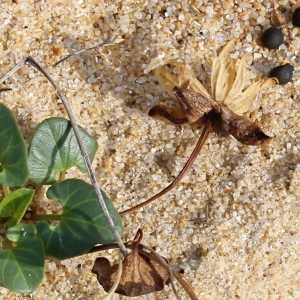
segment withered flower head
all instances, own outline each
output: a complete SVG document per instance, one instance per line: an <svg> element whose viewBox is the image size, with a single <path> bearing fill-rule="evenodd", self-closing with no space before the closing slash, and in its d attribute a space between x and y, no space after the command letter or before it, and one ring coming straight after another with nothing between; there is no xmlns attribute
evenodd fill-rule
<svg viewBox="0 0 300 300"><path fill-rule="evenodd" d="M211 95L205 88L195 77L189 65L176 62L169 63L177 68L179 74L173 74L162 67L155 69L155 73L160 83L171 97L179 100L180 108L172 107L168 107L162 104L156 105L151 108L148 114L154 118L167 120L176 125L187 124L204 125L201 135L190 157L181 171L171 184L154 196L140 204L134 207L120 213L123 214L133 211L144 206L162 196L175 187L185 175L195 160L211 131L213 131L222 136L233 136L240 142L247 145L260 145L269 143L272 138L268 136L262 131L258 125L242 114L246 113L255 99L258 91L266 87L272 86L278 83L277 78L271 78L265 81L257 80L244 90L246 56L243 56L237 66L235 60L230 60L230 52L235 42L231 41L223 48L218 57L214 59L211 77Z"/></svg>
<svg viewBox="0 0 300 300"><path fill-rule="evenodd" d="M177 125L188 123L190 124L197 123L202 124L210 120L214 131L221 135L231 135L244 144L251 145L260 145L270 142L271 138L263 133L261 129L254 122L242 115L247 112L255 99L258 92L262 89L266 87L272 86L278 83L276 78L270 78L265 81L259 79L252 83L248 88L244 89L246 73L246 55L242 57L237 66L235 59L230 61L230 52L234 46L234 41L230 41L222 50L219 55L213 62L211 77L211 95L205 88L195 77L190 66L186 64L181 64L177 62L169 62L178 69L178 75L173 74L162 67L155 69L155 73L160 83L170 96L178 100L180 104L181 108L171 108L161 104L155 106L150 109L149 115L153 117L166 119Z"/></svg>

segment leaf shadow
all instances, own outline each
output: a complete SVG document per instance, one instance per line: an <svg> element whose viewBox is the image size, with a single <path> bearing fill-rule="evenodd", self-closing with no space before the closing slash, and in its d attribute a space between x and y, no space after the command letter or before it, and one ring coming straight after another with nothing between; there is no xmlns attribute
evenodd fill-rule
<svg viewBox="0 0 300 300"><path fill-rule="evenodd" d="M71 125L69 124L66 128L64 132L61 137L57 140L56 145L56 146L53 150L52 155L51 153L51 158L47 173L46 174L44 181L46 181L46 183L51 176L52 171L54 168L55 163L57 155L59 151L64 145L67 138L71 130L73 130Z"/></svg>

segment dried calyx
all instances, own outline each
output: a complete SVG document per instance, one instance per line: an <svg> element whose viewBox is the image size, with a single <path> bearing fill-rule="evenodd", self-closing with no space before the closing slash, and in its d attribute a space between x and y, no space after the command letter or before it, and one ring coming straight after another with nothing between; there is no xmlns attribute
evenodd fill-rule
<svg viewBox="0 0 300 300"><path fill-rule="evenodd" d="M210 132L213 131L222 136L233 136L240 142L247 145L261 145L268 144L272 138L265 134L255 123L245 116L243 116L249 109L255 99L257 94L261 89L279 84L277 78L270 78L265 81L258 79L248 87L244 89L246 74L246 56L242 57L237 67L236 61L230 59L230 53L235 42L230 41L222 50L217 58L214 59L211 77L211 95L195 77L190 66L186 64L181 64L177 62L168 62L178 69L178 75L172 74L163 67L157 68L155 73L160 83L171 97L178 100L180 107L168 107L163 104L156 105L150 109L149 114L152 117L165 120L177 125L188 124L205 125L194 151L183 169L174 181L161 192L139 205L131 209L125 210L121 214L131 212L153 201L172 189L177 185L194 161L201 149Z"/></svg>
<svg viewBox="0 0 300 300"><path fill-rule="evenodd" d="M169 284L169 277L168 270L157 263L157 261L145 256L145 255L139 253L138 248L142 238L141 230L137 235L131 246L132 248L132 252L126 256L122 263L123 265L123 273L121 279L115 293L127 296L138 296L162 290L165 284ZM103 257L97 258L93 267L92 272L98 275L97 277L99 282L103 287L105 291L109 291L115 280L118 267L118 265L111 266L109 261Z"/></svg>
<svg viewBox="0 0 300 300"><path fill-rule="evenodd" d="M143 233L141 229L139 229L133 241L126 243L127 248L132 249L132 252L125 257L122 263L122 274L117 286L115 292L122 295L133 297L144 295L163 290L165 285L171 284L177 300L179 298L172 279L174 277L177 279L192 300L197 300L197 297L189 285L175 272L170 268L168 261L153 250L141 244ZM98 281L107 293L110 290L117 278L118 264L112 265L110 264L109 260L104 257L98 257L96 260L92 269L92 273L96 274ZM117 247L116 243L111 245L104 245L97 247L97 251L107 249L112 249Z"/></svg>

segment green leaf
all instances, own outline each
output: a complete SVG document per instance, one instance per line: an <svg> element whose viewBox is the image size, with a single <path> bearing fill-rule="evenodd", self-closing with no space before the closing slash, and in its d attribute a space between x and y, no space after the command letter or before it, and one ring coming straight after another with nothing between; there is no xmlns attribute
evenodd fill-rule
<svg viewBox="0 0 300 300"><path fill-rule="evenodd" d="M77 166L82 172L87 172L87 170L83 159L73 130L71 124L67 119L61 118L49 118L40 123L35 132L32 138L29 149L29 156L28 160L30 172L30 179L36 183L45 184L52 183L56 181L55 175L60 172L63 172L73 166ZM92 161L97 150L98 146L96 140L80 127L79 128L82 139L88 153L89 158Z"/></svg>
<svg viewBox="0 0 300 300"><path fill-rule="evenodd" d="M17 242L16 246L9 249L0 249L0 285L13 291L21 293L29 293L35 290L42 281L44 274L44 259L45 259L43 243L41 239L36 236L36 229L33 225L19 224L8 229L7 233L7 237L16 242Z"/></svg>
<svg viewBox="0 0 300 300"><path fill-rule="evenodd" d="M11 217L8 221L6 226L11 227L19 223L20 221L23 217L26 211L28 206L33 198L34 192L33 190L25 188L21 188L11 193L2 200L0 204L0 217Z"/></svg>
<svg viewBox="0 0 300 300"><path fill-rule="evenodd" d="M29 172L27 162L27 154L25 145L24 140L19 129L16 121L12 113L7 107L0 103L0 170L0 184L11 187L18 187L23 185L28 179Z"/></svg>
<svg viewBox="0 0 300 300"><path fill-rule="evenodd" d="M44 243L46 256L53 257L59 259L64 259L84 254L96 244L105 244L115 242L114 237L107 224L101 209L95 192L93 186L81 180L75 179L69 179L55 184L50 187L47 192L47 198L60 201L63 208L63 212L57 225L50 225L44 221L37 224L37 228L38 234L42 239ZM122 235L122 222L118 213L105 193L101 191L110 214L120 235Z"/></svg>

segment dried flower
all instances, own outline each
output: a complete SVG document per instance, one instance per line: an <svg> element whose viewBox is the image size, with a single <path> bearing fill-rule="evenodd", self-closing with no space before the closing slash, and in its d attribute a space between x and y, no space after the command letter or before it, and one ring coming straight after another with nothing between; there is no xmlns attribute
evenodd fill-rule
<svg viewBox="0 0 300 300"><path fill-rule="evenodd" d="M177 125L188 123L190 124L197 123L201 124L210 118L214 130L221 135L231 135L241 142L248 145L257 145L269 142L271 138L264 134L258 126L252 121L246 117L241 115L247 112L255 99L258 91L266 87L272 86L278 83L277 79L271 78L265 81L257 80L246 89L244 90L246 70L245 66L246 62L246 55L242 57L237 67L235 60L230 60L230 52L233 46L234 42L230 41L223 49L213 63L211 78L211 86L212 96L195 77L190 66L186 64L181 64L177 62L171 62L178 70L178 75L173 74L161 67L156 69L155 73L159 81L169 95L179 101L181 108L170 108L162 104L156 105L149 110L149 115L156 118L163 118L168 120Z"/></svg>
<svg viewBox="0 0 300 300"><path fill-rule="evenodd" d="M277 78L270 78L265 81L257 80L244 90L246 56L243 56L237 67L235 60L230 60L230 52L233 46L233 41L230 41L222 50L213 63L211 78L211 86L212 96L195 77L190 66L186 64L181 64L177 62L171 62L178 70L178 75L173 74L161 67L155 69L155 73L160 83L171 97L179 100L180 108L168 107L162 104L153 106L149 111L149 115L156 118L167 120L176 125L187 124L204 125L201 135L190 157L181 171L174 181L163 190L154 196L142 203L134 207L121 212L121 214L126 214L144 206L162 196L175 187L184 176L195 160L211 131L213 131L222 136L233 136L242 143L248 145L260 145L269 143L272 138L263 133L259 126L242 114L246 113L249 109L256 97L257 92L263 88L272 86L278 83Z"/></svg>

